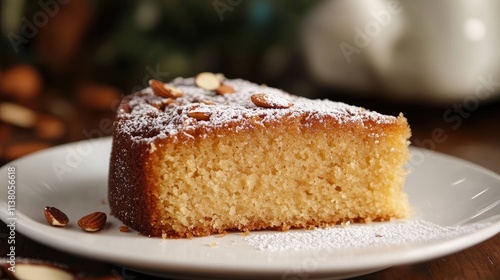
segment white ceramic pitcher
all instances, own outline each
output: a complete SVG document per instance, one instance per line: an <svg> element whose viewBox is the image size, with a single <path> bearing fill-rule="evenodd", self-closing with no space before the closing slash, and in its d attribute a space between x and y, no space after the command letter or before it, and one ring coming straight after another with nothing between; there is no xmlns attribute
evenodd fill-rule
<svg viewBox="0 0 500 280"><path fill-rule="evenodd" d="M496 0L412 0L329 0L320 3L311 11L304 24L302 40L303 39L306 56L313 74L321 81L337 86L353 88L364 93L384 93L400 99L444 103L477 101L482 102L498 97L500 92L500 1Z"/></svg>

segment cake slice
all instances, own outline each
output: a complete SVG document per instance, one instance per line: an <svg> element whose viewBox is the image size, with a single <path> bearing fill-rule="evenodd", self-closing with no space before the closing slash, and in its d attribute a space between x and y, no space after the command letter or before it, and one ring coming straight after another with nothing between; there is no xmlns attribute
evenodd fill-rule
<svg viewBox="0 0 500 280"><path fill-rule="evenodd" d="M238 79L230 80L208 73L203 73L194 78L178 78L167 84L154 80L150 81L151 87L124 98L117 113L113 137L109 177L109 202L113 215L143 235L167 238L188 238L232 231L245 231L265 229L314 228L349 222L385 221L409 216L410 206L403 188L407 171L404 166L409 158L409 145L410 130L405 118L384 115L361 108L325 100L313 100L291 95L280 90Z"/></svg>

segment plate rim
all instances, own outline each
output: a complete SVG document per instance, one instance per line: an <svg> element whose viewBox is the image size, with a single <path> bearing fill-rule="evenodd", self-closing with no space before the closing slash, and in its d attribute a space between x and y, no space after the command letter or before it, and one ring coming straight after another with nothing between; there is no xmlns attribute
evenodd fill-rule
<svg viewBox="0 0 500 280"><path fill-rule="evenodd" d="M401 252L389 253L384 253L384 258L372 260L368 263L361 266L355 263L336 265L317 268L312 274L335 272L335 273L350 272L362 269L374 269L407 264L432 259L457 252L476 245L494 236L500 232L500 218L486 227L444 242L438 242L434 244L427 244L418 248L413 248L402 257ZM167 264L160 261L156 263L142 263L138 268L147 267L147 270L156 271L159 265L168 270L192 272L194 266L199 273L234 274L236 268L238 274L254 274L259 271L261 275L282 274L284 270L291 268L275 264L263 267L258 265L259 270L255 271L255 267L248 266L242 267L233 267L222 264L214 267L212 263L204 265L181 262L176 263L171 261ZM137 268L134 264L137 260L132 260L128 257L112 255L112 251L96 254L94 249L87 248L77 251L73 251L62 244L46 243L43 232L39 235L30 228L30 223L38 223L21 212L17 212L17 230L27 237L43 244L73 254L109 262L111 257L113 263ZM33 153L7 163L0 168L2 175L9 166L16 166L33 160L39 157L44 157L63 149L89 141L97 141L95 145L111 145L111 137L104 137L68 143L56 146ZM422 148L410 146L411 151L420 150L442 160L454 162L493 178L500 183L500 175L480 165L461 158ZM0 217L3 222L7 223L6 202L0 198ZM421 253L427 251L429 247L433 247L432 253ZM462 242L474 238L475 242ZM34 231L39 234L40 229Z"/></svg>

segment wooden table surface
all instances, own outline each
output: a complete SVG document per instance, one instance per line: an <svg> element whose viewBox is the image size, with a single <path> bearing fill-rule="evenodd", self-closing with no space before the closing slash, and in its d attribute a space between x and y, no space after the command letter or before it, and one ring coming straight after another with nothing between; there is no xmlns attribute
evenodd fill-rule
<svg viewBox="0 0 500 280"><path fill-rule="evenodd" d="M463 118L459 127L454 127L443 119L443 113L447 109L427 109L423 112L421 107L412 111L413 113L406 114L412 127L413 133L412 141L427 139L432 135L432 131L437 128L443 129L447 136L446 141L435 145L433 149L465 159L483 166L500 174L500 113L500 101L493 104L485 106ZM500 233L489 240L457 253L424 262L388 268L384 270L355 278L356 279L500 279ZM16 252L19 257L38 259L59 263L83 272L88 276L115 276L119 279L132 280L153 279L157 278L126 270L114 265L103 262L81 257L56 250L29 239L18 233L16 237ZM8 245L5 241L8 231L6 224L0 223L0 235L3 239L0 245L0 253L4 258L8 252Z"/></svg>

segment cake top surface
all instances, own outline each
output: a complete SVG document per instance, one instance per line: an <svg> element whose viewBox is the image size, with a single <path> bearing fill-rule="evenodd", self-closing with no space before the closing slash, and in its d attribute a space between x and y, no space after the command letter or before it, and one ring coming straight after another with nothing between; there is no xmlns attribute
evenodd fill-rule
<svg viewBox="0 0 500 280"><path fill-rule="evenodd" d="M303 124L308 126L308 121L314 121L321 122L325 118L333 119L340 124L356 123L362 125L367 123L384 124L390 124L396 122L396 117L385 115L359 107L348 105L344 103L325 100L314 100L292 95L279 89L253 83L239 79L226 79L219 76L220 82L216 89L211 89L212 85L197 81L195 78L177 78L166 84L153 80L156 84L149 82L151 86L124 98L117 112L117 129L122 133L129 134L138 141L153 141L159 138L167 138L172 137L175 142L179 135L190 138L195 137L188 132L201 127L207 130L221 128L230 128L236 131L247 128L251 119L251 125L261 125L282 120L286 118L299 117L306 120Z"/></svg>

